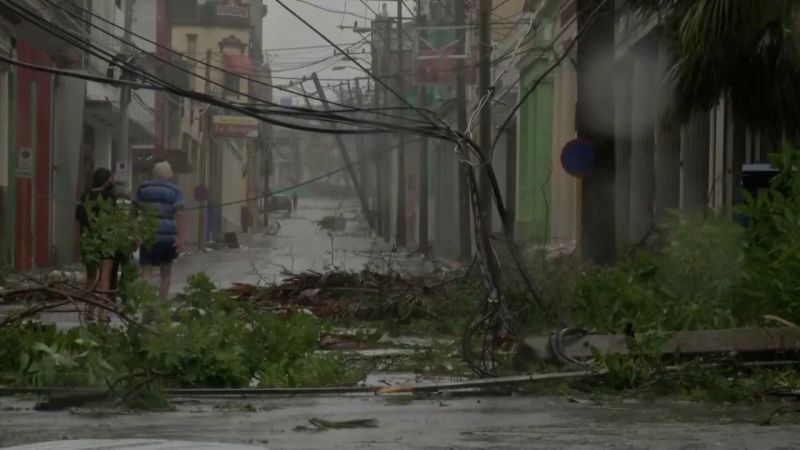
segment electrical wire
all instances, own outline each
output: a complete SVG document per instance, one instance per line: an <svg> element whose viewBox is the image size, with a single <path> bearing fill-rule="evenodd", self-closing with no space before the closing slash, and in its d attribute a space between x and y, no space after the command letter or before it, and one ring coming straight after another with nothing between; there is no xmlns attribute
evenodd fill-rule
<svg viewBox="0 0 800 450"><path fill-rule="evenodd" d="M279 126L285 126L306 131L323 132L332 130L307 127L301 125L282 122L266 117L255 115L245 107L239 106L235 108L229 107L230 103L202 94L182 89L174 85L167 85L166 90L183 96L200 100L204 100L217 106L226 107ZM76 37L53 24L40 22L38 16L34 15L28 19L39 27L76 46L110 62L115 56L107 53L103 56L103 52L89 42ZM305 111L318 120L339 121L350 124L367 123L367 121L360 121L348 118L331 118L327 113L301 108L294 108L281 105L274 105L283 108ZM147 73L140 70L123 61L122 63L129 66L128 71L139 74L142 78L154 81L156 85L165 86L164 82ZM412 128L391 124L376 122L372 121L372 125L378 126L384 130L404 130L408 132L415 132ZM369 133L371 130L335 130L331 132L343 134ZM425 133L431 130L416 130ZM23 7L20 11L23 15L25 12ZM94 49L89 51L88 47ZM116 59L115 62L121 63Z"/></svg>
<svg viewBox="0 0 800 450"><path fill-rule="evenodd" d="M571 51L577 44L579 39L590 27L584 25L584 28L577 31L576 35L563 51L561 56L543 72L525 92L520 98L496 132L497 133L492 143L491 151L493 151L497 144L502 133L522 106L543 81L568 57ZM602 0L587 18L587 22L591 23L599 12L606 4L610 0ZM576 13L573 19L577 20L578 14ZM553 41L553 46L558 38L558 37ZM564 26L564 31L568 28Z"/></svg>
<svg viewBox="0 0 800 450"><path fill-rule="evenodd" d="M302 46L293 47L289 47L266 49L262 51L265 53L279 52L286 51L293 51L311 49L320 49L331 48L330 44L322 44L318 45ZM345 43L339 43L338 45L342 46L346 46L356 44L361 41Z"/></svg>
<svg viewBox="0 0 800 450"><path fill-rule="evenodd" d="M390 152L395 150L397 146L381 149L380 152L376 151L371 155L366 156L350 162L337 168L312 178L291 186L257 196L215 204L214 207L222 207L236 205L267 198L275 195L279 195L293 190L322 180L347 170L353 167L375 159L382 158L390 155ZM188 210L205 209L205 207L185 208ZM419 141L420 139L409 141L412 143Z"/></svg>
<svg viewBox="0 0 800 450"><path fill-rule="evenodd" d="M342 16L347 15L366 20L371 20L370 18L354 13L350 12L346 10L346 4L345 6L345 10L338 10L327 8L309 1L305 0L294 0L300 3L305 4L320 10L336 14L342 14Z"/></svg>
<svg viewBox="0 0 800 450"><path fill-rule="evenodd" d="M373 129L359 130L325 129L278 121L269 117L254 112L249 108L240 107L203 94L196 93L189 91L178 90L163 86L155 86L122 80L110 79L83 73L37 65L10 58L0 54L0 61L27 69L103 83L134 88L145 89L167 92L183 97L201 101L216 106L236 111L251 117L286 128L324 134L341 134L345 135L376 134L388 132L393 130L379 130ZM434 138L447 139L446 135L430 133L422 130L406 130L410 133L426 135Z"/></svg>
<svg viewBox="0 0 800 450"><path fill-rule="evenodd" d="M224 73L234 75L250 82L300 96L310 98L320 102L319 98L261 81L244 76L240 74L231 72L224 68L212 65L206 62L190 56L182 54L170 48L137 33L131 31L131 35L157 47L165 50L173 54L179 55L190 61L206 66ZM78 7L78 9L99 20L117 29L125 30L124 28L117 24L84 8ZM109 34L106 30L80 16L74 16L102 32ZM336 44L326 38L326 41L337 50L347 56L345 51ZM399 120L414 120L404 116L390 115L382 114ZM55 7L61 7L53 1L55 0L43 0L50 3ZM333 105L347 107L351 105L345 105L334 102L328 102ZM163 61L163 59L156 58L167 64L174 66L170 61ZM115 39L122 39L112 33L111 37ZM203 78L192 72L191 74L196 77ZM365 36L359 43L367 39ZM184 69L179 67L180 71Z"/></svg>
<svg viewBox="0 0 800 450"><path fill-rule="evenodd" d="M410 108L419 114L423 119L430 120L428 116L412 104L402 95L392 88L382 80L374 75L370 70L365 67L356 59L342 51L341 48L304 18L287 5L283 0L274 0L276 2L315 33L343 54L348 59L349 59L368 75L384 87L387 91L391 93ZM435 125L435 121L431 121L431 124Z"/></svg>

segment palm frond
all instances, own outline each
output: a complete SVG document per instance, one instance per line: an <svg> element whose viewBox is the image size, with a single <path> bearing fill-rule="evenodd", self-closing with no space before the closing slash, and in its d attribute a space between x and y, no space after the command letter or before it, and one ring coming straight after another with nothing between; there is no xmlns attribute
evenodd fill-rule
<svg viewBox="0 0 800 450"><path fill-rule="evenodd" d="M674 27L665 30L675 52L675 62L668 74L668 79L675 91L676 112L679 119L686 119L695 111L708 109L725 96L732 101L735 114L748 125L775 133L787 132L796 133L800 128L800 56L798 50L798 8L795 0L694 0L688 3L684 0L674 0L670 11L666 13ZM633 3L645 3L649 0L637 0Z"/></svg>

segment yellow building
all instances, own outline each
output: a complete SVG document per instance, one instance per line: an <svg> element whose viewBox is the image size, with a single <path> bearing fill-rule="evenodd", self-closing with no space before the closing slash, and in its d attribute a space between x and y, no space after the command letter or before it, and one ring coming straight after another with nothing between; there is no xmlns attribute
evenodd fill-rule
<svg viewBox="0 0 800 450"><path fill-rule="evenodd" d="M207 237L218 239L223 233L247 231L252 228L259 211L258 201L246 201L262 194L264 184L259 176L264 158L263 127L257 120L236 112L191 101L190 115L184 117L185 140L202 143L197 152L190 148L190 159L195 170L179 181L192 193L197 186L204 186L209 194L208 208L197 210L198 221L206 225L204 231ZM266 11L260 0L253 0L253 4L245 0L207 1L201 4L190 0L170 2L172 48L184 54L195 75L191 84L192 89L227 101L257 103L261 99L268 99L269 93L265 85L251 80L266 81L266 69L261 63L261 22ZM207 203L197 202L201 207Z"/></svg>

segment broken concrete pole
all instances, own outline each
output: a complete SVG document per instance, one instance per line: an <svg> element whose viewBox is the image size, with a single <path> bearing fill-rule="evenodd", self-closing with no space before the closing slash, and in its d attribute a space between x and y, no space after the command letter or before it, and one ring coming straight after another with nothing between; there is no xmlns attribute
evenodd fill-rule
<svg viewBox="0 0 800 450"><path fill-rule="evenodd" d="M736 353L741 354L760 354L800 352L800 328L785 327L783 328L749 328L714 330L682 331L674 333L665 343L662 349L664 355L700 356L714 354ZM592 357L592 347L603 354L625 355L629 353L625 335L618 334L612 335L590 334L583 336L566 336L562 339L561 352L567 357L577 359L587 359ZM561 360L554 353L550 336L535 336L527 338L520 344L517 359L526 362L551 362Z"/></svg>

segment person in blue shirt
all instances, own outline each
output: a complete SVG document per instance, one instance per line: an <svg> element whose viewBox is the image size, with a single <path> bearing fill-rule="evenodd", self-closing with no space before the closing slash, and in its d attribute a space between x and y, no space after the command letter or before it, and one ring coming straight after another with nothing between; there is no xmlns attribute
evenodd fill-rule
<svg viewBox="0 0 800 450"><path fill-rule="evenodd" d="M149 281L152 277L153 267L160 267L160 296L166 299L170 290L172 264L179 254L185 252L184 241L184 196L179 187L171 180L173 176L172 168L167 161L156 163L153 172L154 178L141 184L135 194L133 201L134 207L140 211L157 215L158 223L155 242L151 247L140 246L140 262L142 278Z"/></svg>

